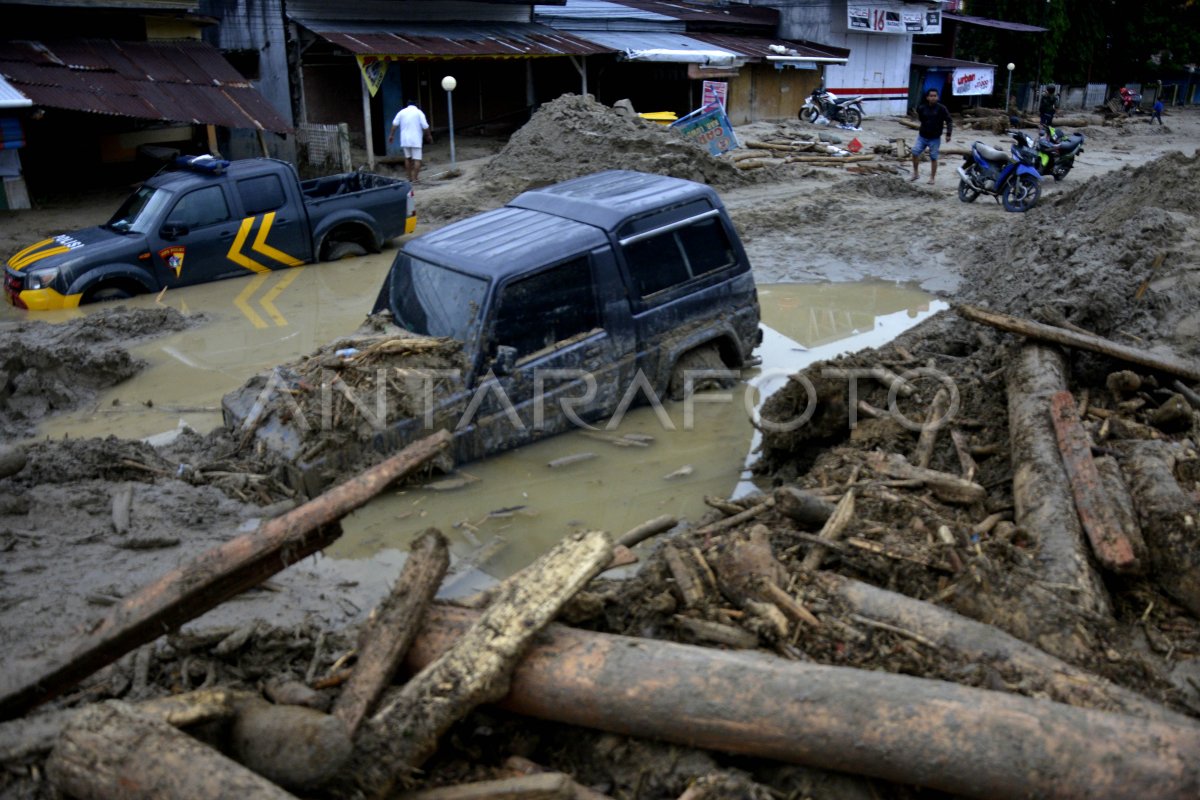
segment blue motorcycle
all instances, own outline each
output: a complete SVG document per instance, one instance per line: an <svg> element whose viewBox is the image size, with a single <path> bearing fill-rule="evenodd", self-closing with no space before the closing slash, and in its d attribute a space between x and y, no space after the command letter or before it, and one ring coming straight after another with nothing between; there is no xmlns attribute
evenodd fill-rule
<svg viewBox="0 0 1200 800"><path fill-rule="evenodd" d="M1035 143L1030 136L1020 131L1008 131L1014 140L1010 155L981 142L975 142L963 165L957 169L961 179L958 191L959 199L964 202L973 202L982 194L993 196L1010 212L1025 212L1036 205L1040 196L1040 175L1037 167L1038 155Z"/></svg>

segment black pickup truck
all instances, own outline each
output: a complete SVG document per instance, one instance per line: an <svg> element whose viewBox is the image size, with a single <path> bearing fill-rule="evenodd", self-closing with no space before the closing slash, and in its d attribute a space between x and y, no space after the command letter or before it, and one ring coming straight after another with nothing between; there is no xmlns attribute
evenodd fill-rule
<svg viewBox="0 0 1200 800"><path fill-rule="evenodd" d="M526 192L504 206L407 241L397 255L374 308L389 315L403 336L442 337L462 343L462 367L424 415L358 425L354 444L332 450L313 445L313 425L299 426L296 413L272 413L266 378L255 379L223 399L227 427L252 426L258 439L297 469L302 488L313 491L367 448L389 453L440 427L455 431L454 459L461 464L618 413L634 402L681 393L692 375L739 370L761 340L759 303L750 264L722 202L710 187L684 180L629 171L609 171ZM294 374L282 376L288 398L316 390Z"/></svg>
<svg viewBox="0 0 1200 800"><path fill-rule="evenodd" d="M184 157L173 170L158 173L132 194L107 223L46 239L21 250L7 261L4 278L5 292L10 304L33 310L71 308L83 303L114 299L352 255L378 251L386 241L414 230L416 221L411 187L408 181L359 172L300 181L294 167L283 161L261 158L230 162L204 157Z"/></svg>

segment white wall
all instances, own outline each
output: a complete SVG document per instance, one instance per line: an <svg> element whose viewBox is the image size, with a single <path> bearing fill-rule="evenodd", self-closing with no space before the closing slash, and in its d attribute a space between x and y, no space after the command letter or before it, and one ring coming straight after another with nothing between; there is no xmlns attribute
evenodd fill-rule
<svg viewBox="0 0 1200 800"><path fill-rule="evenodd" d="M786 39L800 39L850 49L851 53L847 65L829 65L826 69L826 88L838 95L864 94L864 110L869 115L906 114L913 35L908 34L850 33L846 23L846 0L832 0L832 2L800 6L783 6L779 8L781 16L779 35ZM898 9L913 9L912 5L897 2L889 4ZM867 0L871 6L888 5L887 0ZM775 7L775 3L767 1L753 4Z"/></svg>

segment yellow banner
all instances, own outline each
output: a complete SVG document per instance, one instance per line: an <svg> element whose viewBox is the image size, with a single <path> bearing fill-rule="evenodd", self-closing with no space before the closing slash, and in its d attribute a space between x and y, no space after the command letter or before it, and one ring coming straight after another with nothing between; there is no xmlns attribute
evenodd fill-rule
<svg viewBox="0 0 1200 800"><path fill-rule="evenodd" d="M365 83L372 98L376 93L382 83L388 67L388 60L384 57L372 55L358 55L356 58Z"/></svg>

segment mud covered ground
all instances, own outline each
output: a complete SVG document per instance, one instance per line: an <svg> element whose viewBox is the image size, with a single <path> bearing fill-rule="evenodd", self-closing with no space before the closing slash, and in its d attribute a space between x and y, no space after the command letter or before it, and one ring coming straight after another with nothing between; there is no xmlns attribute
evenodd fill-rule
<svg viewBox="0 0 1200 800"><path fill-rule="evenodd" d="M741 174L724 163L709 164L657 127L618 117L577 97L548 105L494 157L466 160L455 178L438 169L436 147L416 192L424 225L438 225L501 202L520 189L612 166L677 174L719 186L761 281L846 280L866 275L918 283L951 299L1083 328L1152 351L1196 359L1200 159L1200 113L1176 111L1161 129L1139 121L1087 128L1086 155L1065 182L1047 185L1040 207L1025 215L1009 215L985 197L970 206L956 199L955 158L947 158L935 184L907 182L903 161L896 174L848 175L836 169L792 166ZM802 487L833 503L854 489L857 509L840 546L827 550L822 570L948 608L1022 638L1179 714L1200 716L1200 621L1151 575L1103 577L1111 609L1101 617L1074 614L1060 589L1031 578L1039 536L1014 524L1005 371L1015 357L1016 340L946 312L884 348L843 358L836 367L934 368L953 379L962 405L936 442L930 467L958 475L970 454L987 498L969 505L954 504L879 471L876 453L911 455L918 436L891 417L863 411L852 429L845 384L822 377L820 364L806 373L823 389L816 417L797 433L766 437L758 470L769 487ZM0 484L0 639L7 643L3 671L17 670L79 631L115 602L155 576L294 502L278 466L246 450L237 436L185 433L162 447L116 439L26 442L29 465ZM596 580L567 608L563 621L593 630L729 648L731 641L787 659L923 676L979 687L1111 709L1103 699L1059 696L1036 678L932 642L920 632L872 620L803 563L816 531L772 507L719 536L694 530L766 498L755 495L638 547L643 566L632 580ZM615 798L817 798L942 797L936 791L533 721L484 708L447 735L420 784L434 786L511 774L513 755L530 759ZM307 682L328 702L337 691L328 679L349 663L354 627L379 594L327 580L307 561L178 633L98 673L56 705L73 706L111 697L137 699L207 685L261 687L286 678ZM138 365L119 344L203 320L112 310L49 329L34 321L7 322L3 437L20 441L47 414L88 403L95 389L133 374ZM1104 448L1153 435L1171 444L1179 486L1194 499L1198 486L1197 423L1190 411L1157 429L1155 413L1175 394L1169 376L1139 370L1144 386L1131 392L1108 388L1117 362L1071 353L1070 383L1094 440ZM824 623L816 628L746 611L747 575L769 574ZM72 221L81 209L62 207L1 220L0 245L11 252L41 226L50 234L98 220ZM51 797L34 760L0 772L0 796ZM867 119L857 137L869 148L913 133L892 119ZM714 578L697 597L680 592L679 559ZM742 138L812 131L812 126L789 122L748 125ZM780 392L765 413L784 418L801 404L796 383ZM920 420L937 386L923 383L900 409ZM871 410L888 408L887 389L866 379L858 396ZM1001 138L958 128L955 144ZM1036 597L1045 614L1026 614L1028 596ZM113 511L127 500L131 511L126 520Z"/></svg>

